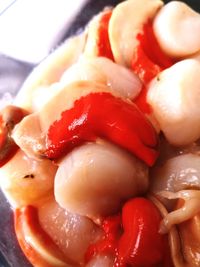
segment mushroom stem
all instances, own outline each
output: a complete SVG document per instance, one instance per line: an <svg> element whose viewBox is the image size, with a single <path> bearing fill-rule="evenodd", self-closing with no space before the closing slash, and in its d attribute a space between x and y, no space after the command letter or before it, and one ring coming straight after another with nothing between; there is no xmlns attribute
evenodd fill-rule
<svg viewBox="0 0 200 267"><path fill-rule="evenodd" d="M184 253L184 249L181 234L178 228L174 225L172 225L169 230L168 233L168 240L170 248L171 257L174 265L174 267L192 267L199 266L199 265L198 261L194 266L194 262L191 262L186 260L186 256ZM164 206L158 199L155 195L151 194L147 196L157 207L159 210L163 218L165 218L169 214L165 207ZM187 191L191 191L193 190L189 190Z"/></svg>

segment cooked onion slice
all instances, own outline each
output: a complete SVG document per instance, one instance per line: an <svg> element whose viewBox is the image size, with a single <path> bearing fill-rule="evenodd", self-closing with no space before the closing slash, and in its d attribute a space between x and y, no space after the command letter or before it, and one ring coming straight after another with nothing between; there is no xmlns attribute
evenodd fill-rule
<svg viewBox="0 0 200 267"><path fill-rule="evenodd" d="M200 14L191 9L189 6L182 2L176 1L172 1L161 8L159 12L156 16L153 25L154 31L158 41L161 47L165 53L171 56L176 57L184 57L195 53L200 50Z"/></svg>
<svg viewBox="0 0 200 267"><path fill-rule="evenodd" d="M148 170L145 164L127 152L109 143L102 143L98 144L90 143L75 149L62 160L59 166L55 179L55 185L54 189L56 201L64 208L73 213L76 213L87 216L91 218L96 219L102 216L109 215L119 210L122 201L145 192L148 185Z"/></svg>

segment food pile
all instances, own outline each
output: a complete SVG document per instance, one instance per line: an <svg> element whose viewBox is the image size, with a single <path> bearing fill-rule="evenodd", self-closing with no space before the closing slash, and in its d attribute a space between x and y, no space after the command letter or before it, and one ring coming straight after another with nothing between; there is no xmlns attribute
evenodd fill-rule
<svg viewBox="0 0 200 267"><path fill-rule="evenodd" d="M182 2L172 1L165 5L161 0L127 0L113 8L108 7L94 17L82 33L69 39L38 66L27 79L12 104L4 108L0 114L0 186L11 205L14 213L16 234L20 247L33 266L44 267L187 267L200 266L200 133L200 15Z"/></svg>

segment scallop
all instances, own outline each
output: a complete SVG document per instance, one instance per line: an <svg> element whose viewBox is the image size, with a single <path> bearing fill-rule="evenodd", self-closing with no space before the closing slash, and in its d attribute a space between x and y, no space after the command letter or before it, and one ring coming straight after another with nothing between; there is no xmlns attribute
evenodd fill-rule
<svg viewBox="0 0 200 267"><path fill-rule="evenodd" d="M153 23L153 28L157 39L160 46L164 52L170 56L175 57L185 57L194 53L200 50L200 34L199 36L200 28L200 14L191 9L188 5L182 2L176 1L172 1L163 7L162 7L158 14L157 14Z"/></svg>
<svg viewBox="0 0 200 267"><path fill-rule="evenodd" d="M200 135L200 111L199 107L200 99L200 62L193 59L186 59L175 64L171 67L161 72L150 84L147 96L148 103L152 106L154 115L158 122L162 131L169 142L170 143L176 146L180 146L187 145L197 140Z"/></svg>
<svg viewBox="0 0 200 267"><path fill-rule="evenodd" d="M151 189L153 192L157 192L165 190L175 192L185 189L195 188L200 190L200 156L197 154L188 153L188 154L177 156L170 159L160 166L154 167L151 173Z"/></svg>
<svg viewBox="0 0 200 267"><path fill-rule="evenodd" d="M114 265L114 259L110 254L108 255L97 255L93 258L92 259L86 266L87 267L113 267Z"/></svg>
<svg viewBox="0 0 200 267"><path fill-rule="evenodd" d="M0 185L3 191L7 197L9 201L13 207L20 207L26 205L31 205L39 203L43 199L50 195L53 195L54 179L57 168L50 160L45 160L40 161L29 158L23 151L19 150L18 151L9 162L0 169Z"/></svg>
<svg viewBox="0 0 200 267"><path fill-rule="evenodd" d="M137 35L143 31L143 26L150 20L152 20L158 11L163 5L163 2L159 0L139 0L141 1L135 0L128 0L130 1L125 1L119 4L114 8L109 24L109 36L111 47L114 57L115 61L119 64L127 66L130 66L132 57L133 57L134 51L138 44Z"/></svg>
<svg viewBox="0 0 200 267"><path fill-rule="evenodd" d="M67 70L62 76L61 81L65 84L75 81L82 80L89 80L104 84L112 88L112 90L118 92L122 97L126 98L133 99L141 92L142 84L138 77L130 70L122 66L116 64L112 61L106 58L102 57L98 57L96 58L92 58L90 59L84 58Z"/></svg>
<svg viewBox="0 0 200 267"><path fill-rule="evenodd" d="M96 242L102 235L100 228L96 225L89 219L83 216L71 213L62 208L52 199L41 205L38 210L39 221L41 226L65 255L71 262L74 262L74 266L83 266L84 260L84 256L86 252L89 245Z"/></svg>
<svg viewBox="0 0 200 267"><path fill-rule="evenodd" d="M36 110L37 106L33 105L33 94L39 88L40 92L42 87L45 92L48 99L49 94L48 89L49 85L58 82L64 71L75 62L77 61L81 54L83 50L85 43L85 33L77 36L69 39L64 43L54 52L37 67L34 70L31 74L27 79L17 95L14 101L14 105L20 106L26 109L31 112Z"/></svg>
<svg viewBox="0 0 200 267"><path fill-rule="evenodd" d="M40 158L43 153L45 149L45 141L42 135L39 119L38 114L37 116L36 112L25 117L21 122L17 124L12 133L12 137L15 142L20 148L22 150L30 157L33 158Z"/></svg>
<svg viewBox="0 0 200 267"><path fill-rule="evenodd" d="M60 206L73 213L77 213L91 218L97 220L103 216L109 215L118 212L123 201L131 197L142 194L147 190L148 184L148 169L146 165L138 159L127 152L109 143L105 143L99 140L99 143L88 143L73 150L73 151L63 158L56 173L54 191L56 200Z"/></svg>

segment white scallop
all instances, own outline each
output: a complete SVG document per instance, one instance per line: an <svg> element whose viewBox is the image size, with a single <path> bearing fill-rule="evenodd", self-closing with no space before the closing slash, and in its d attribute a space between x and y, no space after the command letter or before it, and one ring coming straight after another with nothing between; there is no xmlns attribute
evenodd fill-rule
<svg viewBox="0 0 200 267"><path fill-rule="evenodd" d="M127 152L114 145L107 143L89 143L75 149L62 160L56 173L54 190L56 201L64 208L73 213L77 213L95 219L118 211L122 201L134 196L142 194L146 191L148 184L148 169L145 164Z"/></svg>
<svg viewBox="0 0 200 267"><path fill-rule="evenodd" d="M41 200L46 198L49 194L53 194L54 177L56 172L57 168L50 160L44 160L40 161L32 159L26 156L20 149L16 154L7 164L0 168L0 185L3 191L7 197L13 207L18 207L26 205L31 205L39 203Z"/></svg>
<svg viewBox="0 0 200 267"><path fill-rule="evenodd" d="M153 192L166 191L177 192L181 190L195 188L200 190L200 156L197 154L188 153L188 154L177 156L170 159L160 166L154 167L151 173L151 189Z"/></svg>
<svg viewBox="0 0 200 267"><path fill-rule="evenodd" d="M22 150L26 153L25 154L32 158L40 158L43 153L45 149L45 141L42 134L38 115L36 112L25 117L16 125L12 133L12 137L15 142L20 148Z"/></svg>
<svg viewBox="0 0 200 267"><path fill-rule="evenodd" d="M153 25L154 31L158 41L161 47L165 53L173 57L184 57L191 54L195 53L200 50L200 14L191 9L189 6L182 2L176 1L172 1L165 5L159 12L156 16Z"/></svg>
<svg viewBox="0 0 200 267"><path fill-rule="evenodd" d="M66 71L61 78L61 82L63 82L66 84L74 81L83 80L89 80L104 84L111 87L113 91L118 92L122 97L127 98L133 99L139 94L141 90L142 84L140 80L133 72L126 68L122 66L116 64L109 59L102 57L88 59L85 57Z"/></svg>
<svg viewBox="0 0 200 267"><path fill-rule="evenodd" d="M95 243L102 234L100 228L96 225L89 219L83 216L71 213L60 207L54 200L50 200L40 206L38 211L39 219L41 226L57 245L65 255L70 261L76 263L71 266L77 266L77 264L83 266L84 260L84 256L86 252L88 247L91 243Z"/></svg>
<svg viewBox="0 0 200 267"><path fill-rule="evenodd" d="M152 107L155 116L168 141L172 144L177 146L186 145L196 140L200 137L200 110L199 106L200 100L200 62L192 59L186 59L175 64L171 67L163 71L151 82L147 96L147 100Z"/></svg>
<svg viewBox="0 0 200 267"><path fill-rule="evenodd" d="M86 266L87 267L113 267L114 265L114 258L109 254L107 255L97 255L93 258L91 260Z"/></svg>
<svg viewBox="0 0 200 267"><path fill-rule="evenodd" d="M136 46L138 45L137 37L138 33L142 32L144 24L153 19L158 10L163 6L163 2L159 0L128 0L130 1L125 1L119 4L114 8L109 24L109 36L111 47L114 57L115 61L119 64L125 65L126 66L130 66Z"/></svg>

